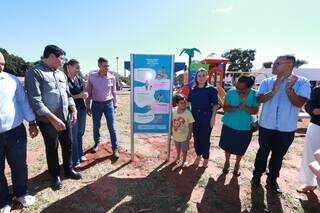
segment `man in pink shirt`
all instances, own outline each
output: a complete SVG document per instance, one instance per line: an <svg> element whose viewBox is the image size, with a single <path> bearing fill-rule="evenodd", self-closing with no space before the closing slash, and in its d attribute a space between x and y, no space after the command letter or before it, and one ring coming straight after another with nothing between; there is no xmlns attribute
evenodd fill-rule
<svg viewBox="0 0 320 213"><path fill-rule="evenodd" d="M104 113L107 121L107 126L110 134L113 153L114 157L119 158L117 139L115 127L115 112L117 107L116 90L116 81L115 77L109 71L109 67L108 60L104 58L100 57L98 60L98 64L99 70L92 72L88 75L88 79L87 86L88 97L86 100L87 114L92 117L93 121L93 125L94 139L95 144L92 149L93 152L97 152L100 141L100 134L101 118Z"/></svg>

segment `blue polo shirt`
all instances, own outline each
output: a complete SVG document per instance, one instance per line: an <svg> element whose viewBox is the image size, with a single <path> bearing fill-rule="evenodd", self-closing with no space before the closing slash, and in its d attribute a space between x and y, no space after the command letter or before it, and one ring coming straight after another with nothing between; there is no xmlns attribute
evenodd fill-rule
<svg viewBox="0 0 320 213"><path fill-rule="evenodd" d="M285 88L289 80L285 79L280 86L280 90L268 101L263 104L261 113L259 121L259 125L264 128L281 131L282 132L294 132L297 128L298 115L300 110L300 108L293 105L290 101L285 91ZM305 98L309 99L311 91L309 80L303 77L299 76L296 82L293 87L294 92L298 95ZM264 94L272 90L278 76L273 76L262 81L257 94L258 95Z"/></svg>

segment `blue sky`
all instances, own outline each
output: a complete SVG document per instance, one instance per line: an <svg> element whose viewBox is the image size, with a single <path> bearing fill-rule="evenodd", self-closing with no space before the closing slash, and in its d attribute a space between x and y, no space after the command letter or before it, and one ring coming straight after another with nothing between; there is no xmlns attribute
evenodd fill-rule
<svg viewBox="0 0 320 213"><path fill-rule="evenodd" d="M122 74L124 60L130 60L130 53L176 54L176 61L188 61L186 56L178 56L182 48L190 48L195 47L201 50L202 55L196 55L195 59L201 59L213 52L221 54L233 48L256 49L257 53L254 64L256 69L261 68L262 62L273 60L280 54L295 54L297 58L305 59L310 63L304 67L315 67L320 68L320 30L319 26L320 20L319 10L320 6L320 1L316 0L303 1L295 0L270 0L266 1L258 0L141 0L56 0L52 1L30 0L26 1L16 0L2 0L0 4L0 24L1 28L0 39L0 46L6 49L11 53L18 55L29 61L38 60L42 53L44 46L48 44L56 44L64 49L67 53L67 58L75 58L79 60L84 72L91 70L96 68L97 59L100 55L109 58L111 69L116 70L116 57L119 56L119 70Z"/></svg>

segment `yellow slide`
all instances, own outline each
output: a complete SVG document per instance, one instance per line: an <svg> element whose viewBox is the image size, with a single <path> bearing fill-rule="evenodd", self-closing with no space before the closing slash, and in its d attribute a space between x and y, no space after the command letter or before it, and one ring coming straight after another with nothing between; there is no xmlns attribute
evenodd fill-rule
<svg viewBox="0 0 320 213"><path fill-rule="evenodd" d="M226 93L223 87L219 85L217 85L218 94L219 102L220 105L223 106L224 100L225 95Z"/></svg>

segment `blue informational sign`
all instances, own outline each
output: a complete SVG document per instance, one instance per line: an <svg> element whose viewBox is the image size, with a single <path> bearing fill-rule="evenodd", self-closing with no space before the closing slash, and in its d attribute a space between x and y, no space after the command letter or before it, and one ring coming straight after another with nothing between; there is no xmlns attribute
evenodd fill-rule
<svg viewBox="0 0 320 213"><path fill-rule="evenodd" d="M131 83L132 101L131 99L132 109L131 116L133 128L133 133L170 133L170 121L172 93L174 56L172 55L152 55L132 54L131 57Z"/></svg>

